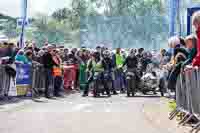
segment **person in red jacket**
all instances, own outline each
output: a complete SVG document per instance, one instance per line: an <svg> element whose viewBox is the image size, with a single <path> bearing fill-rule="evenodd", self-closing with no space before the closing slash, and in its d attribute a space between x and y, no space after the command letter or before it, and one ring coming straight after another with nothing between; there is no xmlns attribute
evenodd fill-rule
<svg viewBox="0 0 200 133"><path fill-rule="evenodd" d="M199 68L200 64L200 11L198 11L194 13L192 23L193 21L193 25L196 30L197 40L198 40L197 43L197 54L195 58L193 60L192 65L194 66L198 66Z"/></svg>

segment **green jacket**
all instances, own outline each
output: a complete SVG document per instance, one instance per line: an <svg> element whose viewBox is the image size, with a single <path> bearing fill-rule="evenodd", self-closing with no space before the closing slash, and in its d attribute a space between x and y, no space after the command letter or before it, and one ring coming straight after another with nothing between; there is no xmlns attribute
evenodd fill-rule
<svg viewBox="0 0 200 133"><path fill-rule="evenodd" d="M18 55L20 54L16 55L15 60L17 61L25 63L23 64L28 64L29 61L28 60L26 56L24 55Z"/></svg>
<svg viewBox="0 0 200 133"><path fill-rule="evenodd" d="M197 49L196 48L192 48L189 53L188 58L182 65L185 66L191 63L192 63L192 61L196 55L197 53Z"/></svg>
<svg viewBox="0 0 200 133"><path fill-rule="evenodd" d="M87 67L87 71L101 72L104 71L102 64L102 61L97 62L91 59L88 61Z"/></svg>
<svg viewBox="0 0 200 133"><path fill-rule="evenodd" d="M125 60L124 61L124 57L121 55L117 54L115 55L116 57L116 66L119 67L123 65Z"/></svg>

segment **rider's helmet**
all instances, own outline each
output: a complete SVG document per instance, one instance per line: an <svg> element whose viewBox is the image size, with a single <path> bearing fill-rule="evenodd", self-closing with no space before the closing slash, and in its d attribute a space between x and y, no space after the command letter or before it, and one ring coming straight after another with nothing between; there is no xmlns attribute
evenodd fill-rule
<svg viewBox="0 0 200 133"><path fill-rule="evenodd" d="M103 53L103 57L105 58L109 58L110 56L110 51L109 50L105 50Z"/></svg>
<svg viewBox="0 0 200 133"><path fill-rule="evenodd" d="M136 55L135 49L130 49L129 53L129 57L130 56L132 57Z"/></svg>
<svg viewBox="0 0 200 133"><path fill-rule="evenodd" d="M99 52L101 52L101 46L97 46L95 50Z"/></svg>
<svg viewBox="0 0 200 133"><path fill-rule="evenodd" d="M142 54L144 52L144 48L139 48L138 50L138 54Z"/></svg>
<svg viewBox="0 0 200 133"><path fill-rule="evenodd" d="M130 49L130 54L136 54L136 50L134 49Z"/></svg>
<svg viewBox="0 0 200 133"><path fill-rule="evenodd" d="M93 52L93 56L96 58L100 58L100 54L99 51L96 50Z"/></svg>

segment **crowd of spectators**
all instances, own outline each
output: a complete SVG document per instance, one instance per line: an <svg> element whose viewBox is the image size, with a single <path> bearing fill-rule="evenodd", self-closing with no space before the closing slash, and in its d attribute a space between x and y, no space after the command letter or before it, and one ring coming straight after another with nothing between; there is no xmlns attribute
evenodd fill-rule
<svg viewBox="0 0 200 133"><path fill-rule="evenodd" d="M70 48L72 49L62 47L55 44L50 44L46 42L42 48L38 48L34 41L27 41L24 48L18 48L19 44L10 43L6 42L0 43L0 64L12 64L14 63L27 64L31 65L35 63L39 63L43 65L45 69L46 88L45 95L48 99L54 96L62 96L61 92L62 84L62 70L61 68L63 64L74 64L78 65L78 69L77 73L79 74L79 78L83 76L86 70L84 67L87 63L93 56L93 50L83 47L79 49L77 48ZM169 38L168 43L169 48L167 50L163 49L160 52L159 56L151 57L152 53L144 52L144 48L134 51L138 52L137 57L138 59L144 57L149 57L151 58L142 58L146 59L141 66L142 69L146 69L148 63L152 61L158 61L157 63L160 69L165 70L169 73L160 77L160 83L163 83L163 79L168 82L167 88L171 90L176 90L176 81L180 73L181 72L189 68L197 66L198 68L200 65L200 12L196 12L193 16L193 25L196 30L196 34L192 34L184 38L182 37L176 36ZM115 66L120 66L121 62L126 58L126 51L118 49L116 50L116 54L110 49L114 55L117 55L112 57L119 58L114 61ZM96 49L101 55L103 51L108 50L108 48L98 46ZM76 84L76 88L78 85L78 81L80 82L77 77ZM155 58L157 60L147 60Z"/></svg>
<svg viewBox="0 0 200 133"><path fill-rule="evenodd" d="M169 48L167 51L163 49L161 52L161 54L160 67L165 70L167 70L168 74L162 76L160 82L163 83L163 79L167 81L167 86L165 87L176 92L176 86L177 78L179 77L180 73L188 70L194 67L199 67L200 65L200 19L200 12L196 12L193 16L193 25L196 31L196 34L192 34L185 37L185 38L177 36L172 36L174 37L169 38L168 43Z"/></svg>

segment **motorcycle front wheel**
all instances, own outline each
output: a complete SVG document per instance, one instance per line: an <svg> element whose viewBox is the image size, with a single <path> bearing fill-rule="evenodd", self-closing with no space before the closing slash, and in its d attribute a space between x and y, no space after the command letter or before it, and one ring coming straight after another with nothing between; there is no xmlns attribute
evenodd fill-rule
<svg viewBox="0 0 200 133"><path fill-rule="evenodd" d="M132 96L136 96L135 95L136 81L133 79L127 79L127 97L131 97L130 96L132 93Z"/></svg>
<svg viewBox="0 0 200 133"><path fill-rule="evenodd" d="M94 84L93 97L98 97L99 95L99 91L98 93L99 89L98 91L99 87L97 79L96 81L95 79Z"/></svg>

